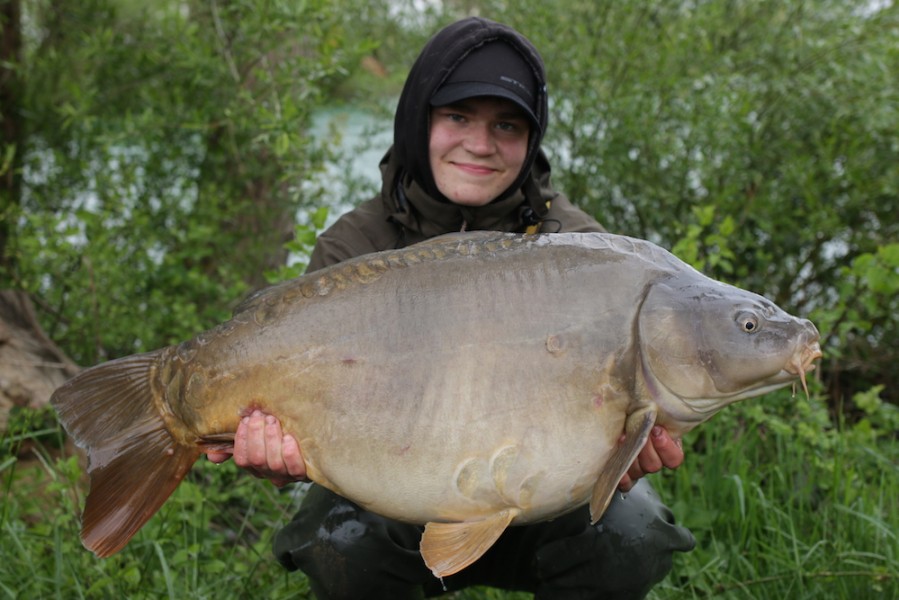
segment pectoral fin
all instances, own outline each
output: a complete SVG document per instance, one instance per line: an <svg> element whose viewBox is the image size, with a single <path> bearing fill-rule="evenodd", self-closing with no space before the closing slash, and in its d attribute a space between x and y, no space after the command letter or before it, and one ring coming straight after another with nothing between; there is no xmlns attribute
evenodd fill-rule
<svg viewBox="0 0 899 600"><path fill-rule="evenodd" d="M595 524L606 510L621 479L646 443L657 416L657 407L653 405L639 410L628 416L625 425L625 438L617 447L606 464L594 486L590 503L591 521Z"/></svg>
<svg viewBox="0 0 899 600"><path fill-rule="evenodd" d="M467 522L445 523L430 522L426 524L419 549L426 564L437 578L451 575L465 568L477 560L492 546L518 513L518 509L506 509L484 520Z"/></svg>

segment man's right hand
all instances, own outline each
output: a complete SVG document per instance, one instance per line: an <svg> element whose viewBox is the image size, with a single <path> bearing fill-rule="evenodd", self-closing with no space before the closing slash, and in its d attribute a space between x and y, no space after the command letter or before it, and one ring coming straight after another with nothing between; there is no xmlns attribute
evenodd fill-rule
<svg viewBox="0 0 899 600"><path fill-rule="evenodd" d="M235 435L233 457L236 465L246 470L257 477L267 479L279 487L291 482L307 480L305 463L297 441L293 436L283 433L279 420L274 416L255 410L249 415L242 418ZM208 459L215 463L222 463L233 455L223 452L212 452L207 454Z"/></svg>

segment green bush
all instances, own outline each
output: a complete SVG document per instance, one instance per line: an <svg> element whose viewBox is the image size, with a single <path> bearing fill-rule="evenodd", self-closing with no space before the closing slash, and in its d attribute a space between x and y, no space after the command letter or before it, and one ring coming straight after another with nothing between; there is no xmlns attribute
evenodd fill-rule
<svg viewBox="0 0 899 600"><path fill-rule="evenodd" d="M899 172L896 168L899 53L899 5L852 0L617 2L523 0L517 3L477 1L481 14L506 22L530 36L546 58L553 101L547 149L554 161L556 185L612 230L657 241L714 277L766 294L792 312L810 317L822 331L825 356L809 397L782 392L730 407L686 439L687 464L653 480L678 517L698 535L697 550L677 557L673 573L652 594L652 598L899 598L897 399L899 344ZM308 138L309 115L319 106L347 98L368 102L366 89L393 93L429 33L470 6L453 2L415 18L397 17L394 4L373 2L136 2L101 0L71 4L21 0L25 21L20 104L0 109L22 121L25 138L15 143L2 139L0 174L21 178L20 197L0 189L0 267L3 284L28 290L38 299L45 330L83 365L185 339L225 318L240 296L270 280L295 275L330 206L361 198L330 198L327 190L301 186L328 155ZM53 421L24 410L0 436L0 592L9 597L311 597L303 575L283 572L270 555L270 537L296 506L292 497L229 467L202 463L125 550L111 559L97 560L78 543L78 518L86 488L80 461L62 450L63 438ZM360 56L373 51L391 74L382 85L354 75ZM527 597L479 588L454 595L459 599ZM311 210L309 222L296 226L297 210Z"/></svg>

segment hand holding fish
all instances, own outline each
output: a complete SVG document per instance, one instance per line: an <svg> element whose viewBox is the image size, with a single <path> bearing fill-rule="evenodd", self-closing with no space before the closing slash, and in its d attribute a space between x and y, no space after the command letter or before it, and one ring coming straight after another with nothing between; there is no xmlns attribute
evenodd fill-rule
<svg viewBox="0 0 899 600"><path fill-rule="evenodd" d="M304 459L294 436L283 433L279 420L275 417L257 410L242 418L235 435L233 457L237 466L246 470L256 477L270 480L276 487L282 487L288 483L307 480ZM225 452L211 452L207 454L209 460L215 463L222 463L233 455Z"/></svg>
<svg viewBox="0 0 899 600"><path fill-rule="evenodd" d="M237 465L257 477L267 479L280 488L290 482L306 480L305 465L297 442L290 434L283 434L279 420L258 410L242 419L235 436L234 458ZM680 441L673 439L663 427L655 426L643 449L619 483L619 490L628 492L643 475L659 472L663 467L674 469L683 464L684 456ZM209 453L208 459L220 464L232 456L226 453Z"/></svg>
<svg viewBox="0 0 899 600"><path fill-rule="evenodd" d="M641 451L619 483L619 490L626 492L633 488L636 482L646 474L658 472L664 467L671 469L677 469L684 461L684 455L680 439L672 438L668 431L662 427L656 425L652 430L649 438Z"/></svg>

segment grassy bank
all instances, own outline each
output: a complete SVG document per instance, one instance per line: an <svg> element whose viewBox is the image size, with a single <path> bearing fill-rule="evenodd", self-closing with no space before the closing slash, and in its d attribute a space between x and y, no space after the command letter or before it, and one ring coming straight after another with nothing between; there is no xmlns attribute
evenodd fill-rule
<svg viewBox="0 0 899 600"><path fill-rule="evenodd" d="M687 462L681 469L652 479L679 519L693 530L698 542L695 552L677 557L673 573L654 590L652 598L849 598L899 598L899 446L895 437L895 408L858 398L851 425L840 415L833 416L821 405L786 393L730 407L687 439ZM205 598L222 597L311 598L303 575L286 573L270 557L272 532L292 514L296 501L292 494L238 472L232 465L215 466L202 460L161 511L120 554L100 561L80 546L78 518L86 488L78 456L67 455L60 430L47 418L41 421L21 419L3 435L0 471L3 499L0 516L0 597L19 598ZM518 599L530 596L480 588L455 595L462 599Z"/></svg>

